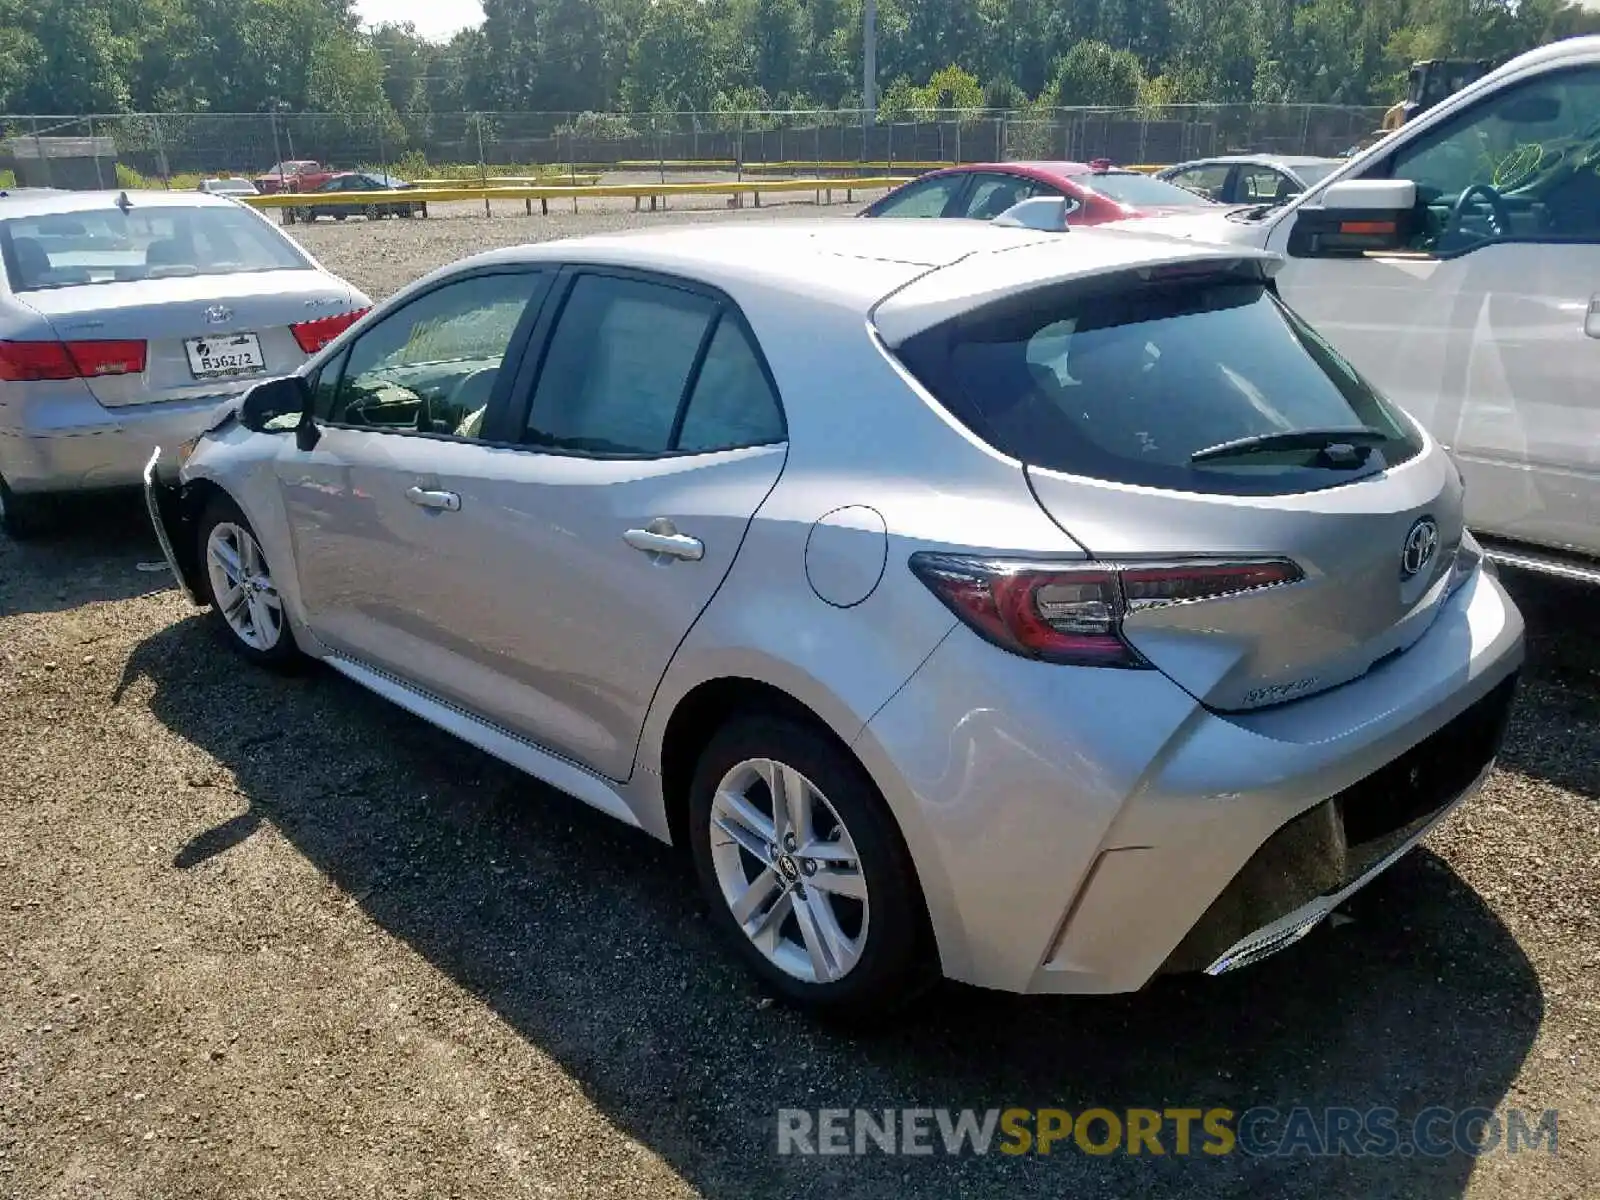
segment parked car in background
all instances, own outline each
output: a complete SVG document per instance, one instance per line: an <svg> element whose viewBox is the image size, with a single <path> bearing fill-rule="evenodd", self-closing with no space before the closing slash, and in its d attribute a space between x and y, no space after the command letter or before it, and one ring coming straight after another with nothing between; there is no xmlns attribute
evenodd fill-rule
<svg viewBox="0 0 1600 1200"><path fill-rule="evenodd" d="M239 177L204 178L197 190L213 195L236 196L248 196L261 194L259 188L250 180Z"/></svg>
<svg viewBox="0 0 1600 1200"><path fill-rule="evenodd" d="M199 432L219 401L260 379L292 370L358 317L371 301L327 271L269 221L231 200L195 192L159 192L18 194L0 201L0 524L15 537L45 529L59 495L138 484L152 446L177 444Z"/></svg>
<svg viewBox="0 0 1600 1200"><path fill-rule="evenodd" d="M1156 177L1176 184L1223 204L1283 204L1329 175L1344 163L1344 159L1304 156L1262 155L1231 155L1194 160L1169 167L1158 173Z"/></svg>
<svg viewBox="0 0 1600 1200"><path fill-rule="evenodd" d="M691 855L717 928L766 986L794 1003L858 1014L894 1006L939 974L1015 992L1126 992L1165 970L1231 971L1297 941L1478 787L1494 762L1522 654L1522 620L1463 529L1458 472L1436 442L1358 379L1268 286L1279 259L1259 252L1092 229L1061 235L970 221L707 225L509 248L453 265L402 291L292 376L258 386L189 450L174 481L152 455L146 493L172 567L243 660L272 667L307 653L396 704Z"/></svg>
<svg viewBox="0 0 1600 1200"><path fill-rule="evenodd" d="M860 216L878 218L960 218L991 220L1025 200L1038 197L1063 197L1069 202L1068 225L1076 226L1211 207L1211 202L1193 192L1143 173L1118 168L1103 159L1092 162L1017 162L964 165L931 172L896 189L864 210Z"/></svg>
<svg viewBox="0 0 1600 1200"><path fill-rule="evenodd" d="M369 220L379 220L387 217L412 218L427 218L427 202L403 199L375 201L366 199L343 203L337 198L344 193L366 193L403 192L412 188L413 184L388 174L363 172L343 172L335 175L313 190L318 197L327 196L329 201L299 210L285 210L286 215L295 212L298 219L313 221L320 217L331 217L341 222L351 216L362 216Z"/></svg>
<svg viewBox="0 0 1600 1200"><path fill-rule="evenodd" d="M331 169L313 160L287 160L273 166L252 181L261 194L294 193L315 190L334 175Z"/></svg>
<svg viewBox="0 0 1600 1200"><path fill-rule="evenodd" d="M1364 375L1450 447L1466 478L1468 522L1501 561L1600 585L1600 172L1600 36L1563 40L1525 54L1422 112L1285 206L1164 218L1150 226L1165 233L1278 252L1288 260L1277 282L1284 296Z"/></svg>

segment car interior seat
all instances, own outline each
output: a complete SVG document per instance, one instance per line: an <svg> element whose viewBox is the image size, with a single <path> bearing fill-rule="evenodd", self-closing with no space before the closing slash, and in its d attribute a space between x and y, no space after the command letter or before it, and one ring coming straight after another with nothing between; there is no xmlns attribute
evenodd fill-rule
<svg viewBox="0 0 1600 1200"><path fill-rule="evenodd" d="M1021 187L1013 185L999 185L993 189L973 216L978 219L991 220L999 216L1017 204L1021 197Z"/></svg>

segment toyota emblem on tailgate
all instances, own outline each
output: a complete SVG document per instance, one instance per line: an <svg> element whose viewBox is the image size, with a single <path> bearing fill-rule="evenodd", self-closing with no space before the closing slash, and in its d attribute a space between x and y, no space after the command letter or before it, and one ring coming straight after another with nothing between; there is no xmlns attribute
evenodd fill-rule
<svg viewBox="0 0 1600 1200"><path fill-rule="evenodd" d="M213 305L205 310L204 317L207 324L214 325L223 325L233 320L234 316L233 310L224 305Z"/></svg>
<svg viewBox="0 0 1600 1200"><path fill-rule="evenodd" d="M1402 578L1409 579L1421 573L1435 558L1439 541L1439 530L1436 522L1430 517L1423 517L1414 524L1408 533L1403 546L1401 564Z"/></svg>

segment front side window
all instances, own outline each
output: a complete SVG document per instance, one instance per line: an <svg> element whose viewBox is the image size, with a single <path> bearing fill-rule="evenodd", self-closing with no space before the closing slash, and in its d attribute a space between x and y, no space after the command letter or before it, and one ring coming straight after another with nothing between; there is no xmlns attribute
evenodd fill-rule
<svg viewBox="0 0 1600 1200"><path fill-rule="evenodd" d="M233 206L193 207L134 206L126 211L116 207L10 218L0 222L0 246L13 292L20 292L117 282L134 282L165 278L259 273L276 270L311 270L311 264L292 242L256 216Z"/></svg>
<svg viewBox="0 0 1600 1200"><path fill-rule="evenodd" d="M1214 494L1286 494L1334 485L1413 457L1421 448L1412 430L1327 343L1280 303L1262 280L1247 273L1220 271L1215 275L1171 280L1132 278L1047 287L977 310L918 335L899 348L898 355L934 398L995 449L1030 465L1113 482ZM1359 452L1333 461L1321 447L1342 439L1306 437L1328 430L1361 444Z"/></svg>
<svg viewBox="0 0 1600 1200"><path fill-rule="evenodd" d="M871 211L874 217L913 218L938 218L943 216L948 205L966 183L969 176L962 174L950 174L906 185L877 204Z"/></svg>
<svg viewBox="0 0 1600 1200"><path fill-rule="evenodd" d="M502 365L529 304L543 289L542 277L537 271L472 276L438 287L383 318L353 343L336 386L319 381L315 412L328 423L361 428L473 438L481 437L483 420Z"/></svg>
<svg viewBox="0 0 1600 1200"><path fill-rule="evenodd" d="M1414 249L1456 252L1488 240L1600 240L1600 67L1583 67L1535 79L1503 89L1404 144L1391 156L1385 174L1417 184L1419 214Z"/></svg>

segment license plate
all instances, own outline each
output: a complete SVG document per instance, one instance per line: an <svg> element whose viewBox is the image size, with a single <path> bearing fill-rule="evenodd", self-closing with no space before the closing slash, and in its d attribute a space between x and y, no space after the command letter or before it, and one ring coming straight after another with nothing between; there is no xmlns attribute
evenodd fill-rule
<svg viewBox="0 0 1600 1200"><path fill-rule="evenodd" d="M258 334L242 333L211 338L188 339L185 344L191 372L195 379L213 379L255 374L265 372L266 366Z"/></svg>

